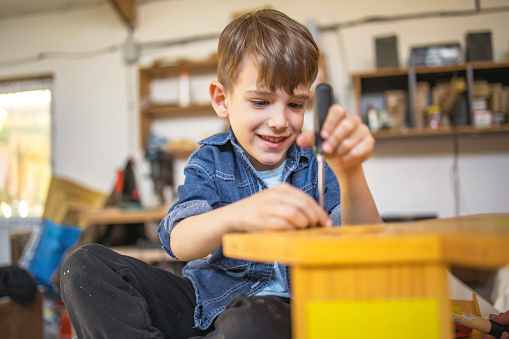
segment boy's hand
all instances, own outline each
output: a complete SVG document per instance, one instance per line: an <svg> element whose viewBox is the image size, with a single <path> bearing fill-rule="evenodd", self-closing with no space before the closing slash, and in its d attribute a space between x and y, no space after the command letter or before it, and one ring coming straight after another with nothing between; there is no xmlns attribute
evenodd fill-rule
<svg viewBox="0 0 509 339"><path fill-rule="evenodd" d="M498 315L492 314L489 315L489 319L494 321L502 325L509 325L509 311L504 312L506 313L502 313ZM484 339L491 339L496 338L488 334L484 333L483 332L482 337ZM508 332L504 332L501 337L501 339L509 339L509 334Z"/></svg>
<svg viewBox="0 0 509 339"><path fill-rule="evenodd" d="M347 171L356 168L371 156L374 148L374 139L369 129L358 116L347 114L343 107L337 104L333 104L329 110L328 114L321 131L321 136L323 140L322 149L329 165L334 171ZM308 147L313 145L313 133L300 134L297 140L298 145L304 147Z"/></svg>
<svg viewBox="0 0 509 339"><path fill-rule="evenodd" d="M234 203L236 207L239 231L281 230L286 229L313 227L319 225L328 226L332 226L332 222L325 210L322 209L312 197L295 187L287 183L283 183L271 189L267 189Z"/></svg>

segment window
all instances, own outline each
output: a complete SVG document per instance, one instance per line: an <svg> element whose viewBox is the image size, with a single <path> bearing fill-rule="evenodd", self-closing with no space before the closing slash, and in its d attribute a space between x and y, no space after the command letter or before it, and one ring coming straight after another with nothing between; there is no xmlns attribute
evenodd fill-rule
<svg viewBox="0 0 509 339"><path fill-rule="evenodd" d="M51 111L52 93L52 78L38 78L37 79L21 80L0 82L0 216L3 220L10 219L40 218L43 213L47 192L51 177L52 159L51 155L52 141L51 133L52 127Z"/></svg>

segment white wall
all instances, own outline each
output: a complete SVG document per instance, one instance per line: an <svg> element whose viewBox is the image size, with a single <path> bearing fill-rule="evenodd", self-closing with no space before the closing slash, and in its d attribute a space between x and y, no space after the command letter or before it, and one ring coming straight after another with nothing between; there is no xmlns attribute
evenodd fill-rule
<svg viewBox="0 0 509 339"><path fill-rule="evenodd" d="M138 130L137 67L150 64L156 58L200 58L208 56L215 51L217 41L212 40L158 49L144 49L138 64L128 66L124 64L120 48L100 56L76 60L47 59L9 67L2 66L6 60L16 60L50 51L75 52L93 51L108 47L121 47L127 36L127 31L107 1L101 5L72 10L0 20L0 80L42 74L53 74L55 84L55 173L66 176L97 189L109 191L113 185L115 169L121 167L130 155L139 159L137 166L142 182L142 196L147 203L154 203L147 168L139 149ZM405 0L381 1L327 1L299 2L284 0L265 1L241 0L175 0L146 2L138 8L138 24L133 39L140 44L220 32L229 21L233 13L270 5L303 22L314 20L320 27L376 15L385 16L429 12L474 9L474 0L427 1ZM508 60L509 27L508 12L470 16L422 19L362 25L319 34L318 41L326 58L327 74L347 109L353 111L350 72L375 68L374 37L389 34L398 34L400 63L406 66L411 45L456 41L463 43L465 32L472 30L491 29L493 37L495 61ZM378 141L373 157L365 164L368 180L381 213L434 213L442 217L454 216L454 202L450 176L453 161L451 137ZM509 212L509 133L497 135L460 138L459 176L461 185L461 214L495 212ZM195 138L220 128L220 123L211 124L210 119L194 119L191 123L183 121L155 126L173 135L187 131ZM481 8L508 6L508 0L481 0ZM182 180L181 171L183 164L179 164L178 181Z"/></svg>

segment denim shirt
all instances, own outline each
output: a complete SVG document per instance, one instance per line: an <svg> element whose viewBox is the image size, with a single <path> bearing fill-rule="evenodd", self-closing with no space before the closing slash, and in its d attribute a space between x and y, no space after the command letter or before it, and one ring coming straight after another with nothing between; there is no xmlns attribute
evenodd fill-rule
<svg viewBox="0 0 509 339"><path fill-rule="evenodd" d="M167 216L162 220L157 230L164 250L173 258L178 259L173 253L170 244L171 232L178 223L188 217L208 212L247 197L266 188L265 184L252 165L241 147L237 143L231 128L230 131L216 134L198 143L202 146L191 155L184 170L186 182L177 189L178 200L170 209ZM190 279L195 289L197 306L194 315L195 326L201 329L208 328L216 316L220 314L235 295L242 293L251 296L262 290L269 283L274 263L262 263L224 257L221 246L205 260L196 260L188 262L183 269L183 275ZM288 151L286 163L283 173L283 181L292 184L317 200L317 163L312 148L300 148L294 142ZM338 181L331 169L326 165L325 178L326 187L325 196L325 208L336 226L340 224L340 193ZM283 270L289 282L288 268Z"/></svg>

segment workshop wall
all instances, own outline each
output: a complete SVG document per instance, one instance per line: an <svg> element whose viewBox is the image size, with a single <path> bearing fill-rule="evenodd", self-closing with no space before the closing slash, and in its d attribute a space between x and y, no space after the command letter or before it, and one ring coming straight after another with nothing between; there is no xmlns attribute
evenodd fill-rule
<svg viewBox="0 0 509 339"><path fill-rule="evenodd" d="M139 60L131 65L125 62L122 48L130 33L108 2L100 5L0 20L0 80L51 73L54 78L54 173L68 177L97 189L108 191L113 187L115 170L123 165L129 156L135 156L142 190L142 198L148 206L155 202L138 136L138 67L150 65L155 59L204 58L215 52L217 42L213 39L175 45L167 42L221 32L233 14L269 5L304 23L312 21L319 27L328 27L374 16L390 17L411 14L471 10L475 9L475 0L428 1L406 0L382 1L327 1L299 2L284 0L265 1L241 0L175 0L171 1L145 1L138 7L138 21L132 40L141 47ZM432 213L444 218L455 214L452 184L455 177L460 179L461 191L460 214L496 212L508 212L509 133L461 139L459 145L458 172L453 172L453 140L446 137L383 141L378 142L373 157L364 165L372 192L382 214ZM463 43L466 31L492 30L494 60L508 60L509 28L508 12L491 12L467 16L432 17L355 25L318 33L318 41L325 57L327 77L334 87L339 99L351 113L353 109L350 73L375 69L374 37L391 34L398 35L400 65L407 66L411 46L454 41ZM195 137L214 132L221 125L206 118L189 121L181 120L157 126L172 136ZM481 9L507 6L507 0L481 0ZM183 163L179 163L177 181L181 181ZM44 52L60 52L52 55Z"/></svg>

